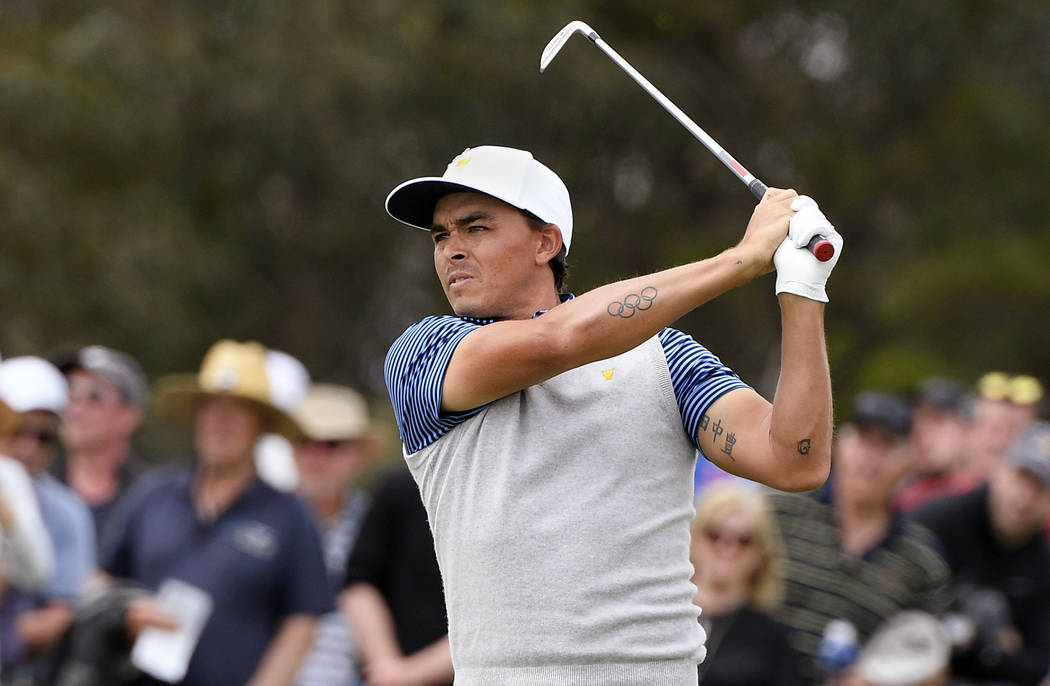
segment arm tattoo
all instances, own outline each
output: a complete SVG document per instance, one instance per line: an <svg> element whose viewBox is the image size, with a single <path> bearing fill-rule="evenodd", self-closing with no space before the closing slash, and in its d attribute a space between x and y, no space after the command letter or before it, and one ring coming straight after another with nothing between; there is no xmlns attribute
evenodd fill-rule
<svg viewBox="0 0 1050 686"><path fill-rule="evenodd" d="M721 451L735 461L735 459L732 454L733 449L735 445L737 439L735 433L729 432L726 437L725 444Z"/></svg>
<svg viewBox="0 0 1050 686"><path fill-rule="evenodd" d="M706 432L710 429L716 446L724 433L725 435L724 442L720 450L734 461L733 452L737 439L735 432L729 431L720 418L716 419L712 425L711 419L706 413L700 417L699 424L699 428L700 432Z"/></svg>
<svg viewBox="0 0 1050 686"><path fill-rule="evenodd" d="M649 286L644 288L638 293L627 294L622 301L612 301L607 307L607 312L610 316L622 318L626 319L632 317L638 311L643 311L651 308L658 294L658 290L654 287Z"/></svg>
<svg viewBox="0 0 1050 686"><path fill-rule="evenodd" d="M797 452L801 455L805 455L809 454L811 447L811 438L804 438L798 442L797 447Z"/></svg>

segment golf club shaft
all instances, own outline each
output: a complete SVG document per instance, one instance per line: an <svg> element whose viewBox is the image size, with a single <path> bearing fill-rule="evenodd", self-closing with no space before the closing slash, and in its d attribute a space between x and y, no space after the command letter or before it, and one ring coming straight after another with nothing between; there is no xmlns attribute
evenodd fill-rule
<svg viewBox="0 0 1050 686"><path fill-rule="evenodd" d="M743 182L757 199L761 200L767 189L766 185L749 172L697 124L648 80L623 58L594 31L584 34L680 123L729 169L739 179ZM817 235L806 246L819 260L826 261L834 255L834 247L825 237Z"/></svg>

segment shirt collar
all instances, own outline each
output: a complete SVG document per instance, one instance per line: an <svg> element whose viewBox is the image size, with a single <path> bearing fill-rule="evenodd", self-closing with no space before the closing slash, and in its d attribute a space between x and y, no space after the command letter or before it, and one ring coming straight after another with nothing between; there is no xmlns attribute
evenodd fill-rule
<svg viewBox="0 0 1050 686"><path fill-rule="evenodd" d="M497 318L481 318L466 316L461 316L460 319L464 321L482 326L490 324L500 320ZM559 293L560 302L563 303L575 298L574 294L570 293ZM532 318L536 318L549 311L550 310L539 310L534 314Z"/></svg>

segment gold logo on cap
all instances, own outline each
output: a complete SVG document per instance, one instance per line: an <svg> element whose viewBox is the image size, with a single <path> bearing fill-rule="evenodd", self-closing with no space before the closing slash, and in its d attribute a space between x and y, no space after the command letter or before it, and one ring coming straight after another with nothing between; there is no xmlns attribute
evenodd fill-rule
<svg viewBox="0 0 1050 686"><path fill-rule="evenodd" d="M469 163L473 159L470 157L462 157L455 162L456 168L464 166Z"/></svg>
<svg viewBox="0 0 1050 686"><path fill-rule="evenodd" d="M612 380L615 370L611 368L612 369L602 370L602 374L606 381Z"/></svg>

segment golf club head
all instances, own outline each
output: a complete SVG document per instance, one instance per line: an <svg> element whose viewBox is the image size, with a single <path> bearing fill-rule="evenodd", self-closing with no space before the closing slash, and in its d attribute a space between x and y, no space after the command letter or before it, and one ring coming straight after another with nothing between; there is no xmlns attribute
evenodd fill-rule
<svg viewBox="0 0 1050 686"><path fill-rule="evenodd" d="M593 41L598 40L598 34L587 24L578 20L569 23L558 32L549 42L541 53L539 70L543 72L568 40L574 33L579 32L583 34Z"/></svg>

